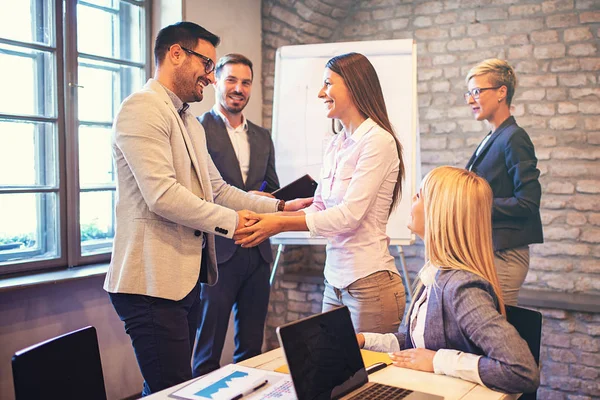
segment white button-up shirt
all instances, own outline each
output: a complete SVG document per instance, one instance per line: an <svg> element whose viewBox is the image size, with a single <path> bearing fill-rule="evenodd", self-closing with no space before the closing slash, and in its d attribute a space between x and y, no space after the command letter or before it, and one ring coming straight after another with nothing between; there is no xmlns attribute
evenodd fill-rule
<svg viewBox="0 0 600 400"><path fill-rule="evenodd" d="M328 238L325 277L330 284L337 288L344 288L359 279L378 271L387 270L397 273L394 261L388 250L389 238L386 233L386 229L390 207L399 169L399 159L394 139L390 134L370 119L366 119L351 136L343 132L333 138L325 154L319 183L311 206L305 209L307 225L312 236L323 236Z"/></svg>
<svg viewBox="0 0 600 400"><path fill-rule="evenodd" d="M239 163L242 176L244 183L246 183L247 178L250 165L250 144L248 134L248 126L246 118L242 114L242 122L238 127L233 128L226 117L222 114L216 105L214 109L224 122L226 128Z"/></svg>

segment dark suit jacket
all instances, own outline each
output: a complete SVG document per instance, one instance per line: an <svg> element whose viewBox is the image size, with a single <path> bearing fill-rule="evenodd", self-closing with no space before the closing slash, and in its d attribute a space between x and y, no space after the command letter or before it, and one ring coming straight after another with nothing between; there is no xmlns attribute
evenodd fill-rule
<svg viewBox="0 0 600 400"><path fill-rule="evenodd" d="M474 152L466 167L487 180L492 189L494 198L492 217L493 239L494 249L499 250L519 247L534 243L543 243L543 234L540 213L541 186L538 179L540 172L537 168L537 159L535 155L534 146L525 130L518 126L515 119L511 116L499 126L491 136L477 157Z"/></svg>
<svg viewBox="0 0 600 400"><path fill-rule="evenodd" d="M431 291L427 308L424 336L425 347L431 350L452 349L482 356L478 364L480 378L487 387L509 393L530 392L535 391L539 385L539 369L527 344L512 325L498 312L498 301L491 284L482 278L470 272L462 270L440 270L437 274L435 283ZM402 326L396 335L401 349L413 348L410 324ZM422 287L415 299L420 297L426 286ZM412 308L406 314L411 315Z"/></svg>
<svg viewBox="0 0 600 400"><path fill-rule="evenodd" d="M252 123L248 119L248 134L250 146L250 165L246 183L244 184L238 160L223 120L213 109L198 118L205 130L208 150L218 170L225 181L229 184L245 191L258 190L264 180L268 183L265 192L271 192L279 188L279 182L275 168L274 146L269 131ZM215 237L216 243L217 260L219 264L228 261L233 255L238 247L233 240L222 237ZM269 239L258 246L261 255L265 262L270 263L273 259Z"/></svg>

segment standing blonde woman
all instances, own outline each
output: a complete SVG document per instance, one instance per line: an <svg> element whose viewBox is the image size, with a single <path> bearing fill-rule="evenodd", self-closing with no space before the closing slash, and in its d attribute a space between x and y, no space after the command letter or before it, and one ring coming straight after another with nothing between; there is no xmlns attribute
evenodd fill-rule
<svg viewBox="0 0 600 400"><path fill-rule="evenodd" d="M378 76L373 66L363 54L349 53L329 59L324 73L323 86L318 95L323 101L327 117L338 120L344 128L331 142L325 154L320 182L311 206L299 212L257 215L258 222L254 225L238 231L236 235L251 234L236 242L248 246L256 245L266 238L283 231L310 231L312 236L322 236L327 238L323 311L342 305L348 306L355 329L359 331L389 332L397 329L403 316L405 305L405 290L393 259L388 250L389 238L385 232L389 216L401 195L401 185L404 174L401 145L395 135L388 116Z"/></svg>
<svg viewBox="0 0 600 400"><path fill-rule="evenodd" d="M532 392L539 386L539 370L527 344L505 317L504 305L493 261L491 222L492 191L486 181L470 171L452 167L437 167L425 177L420 191L413 199L409 228L424 240L426 263L419 274L420 282L415 291L414 301L407 315L406 329L394 334L361 333L356 336L360 346L371 350L389 352L396 366L448 375L475 382L493 389L511 393Z"/></svg>
<svg viewBox="0 0 600 400"><path fill-rule="evenodd" d="M539 174L534 147L526 131L519 127L511 114L510 109L516 86L516 76L512 67L505 61L497 59L488 59L473 67L468 73L466 79L468 90L465 94L465 100L470 107L476 120L487 121L490 131L477 148L465 168L488 180L493 192L492 226L496 269L506 305L516 305L520 288L524 281L529 267L529 244L543 242L543 234L539 209L541 196L541 186L538 180Z"/></svg>

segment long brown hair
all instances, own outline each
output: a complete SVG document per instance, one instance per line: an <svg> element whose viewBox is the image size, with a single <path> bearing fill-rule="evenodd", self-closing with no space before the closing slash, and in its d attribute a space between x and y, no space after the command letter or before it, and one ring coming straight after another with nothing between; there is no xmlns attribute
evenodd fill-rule
<svg viewBox="0 0 600 400"><path fill-rule="evenodd" d="M341 76L349 90L353 102L361 114L366 118L370 118L385 130L391 134L394 139L399 159L399 171L393 194L389 214L394 209L402 195L402 182L404 178L405 170L404 168L402 146L395 133L389 119L380 83L376 72L373 66L370 62L364 55L357 53L347 53L331 58L327 63L325 67Z"/></svg>

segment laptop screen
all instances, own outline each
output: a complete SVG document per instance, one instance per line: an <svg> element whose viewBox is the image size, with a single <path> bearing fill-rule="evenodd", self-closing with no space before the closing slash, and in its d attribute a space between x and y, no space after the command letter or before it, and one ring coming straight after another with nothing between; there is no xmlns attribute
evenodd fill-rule
<svg viewBox="0 0 600 400"><path fill-rule="evenodd" d="M344 306L321 314L316 315L279 327L277 332L281 345L284 350L296 392L298 400L326 400L339 398L369 381L363 362L356 338L348 309Z"/></svg>

